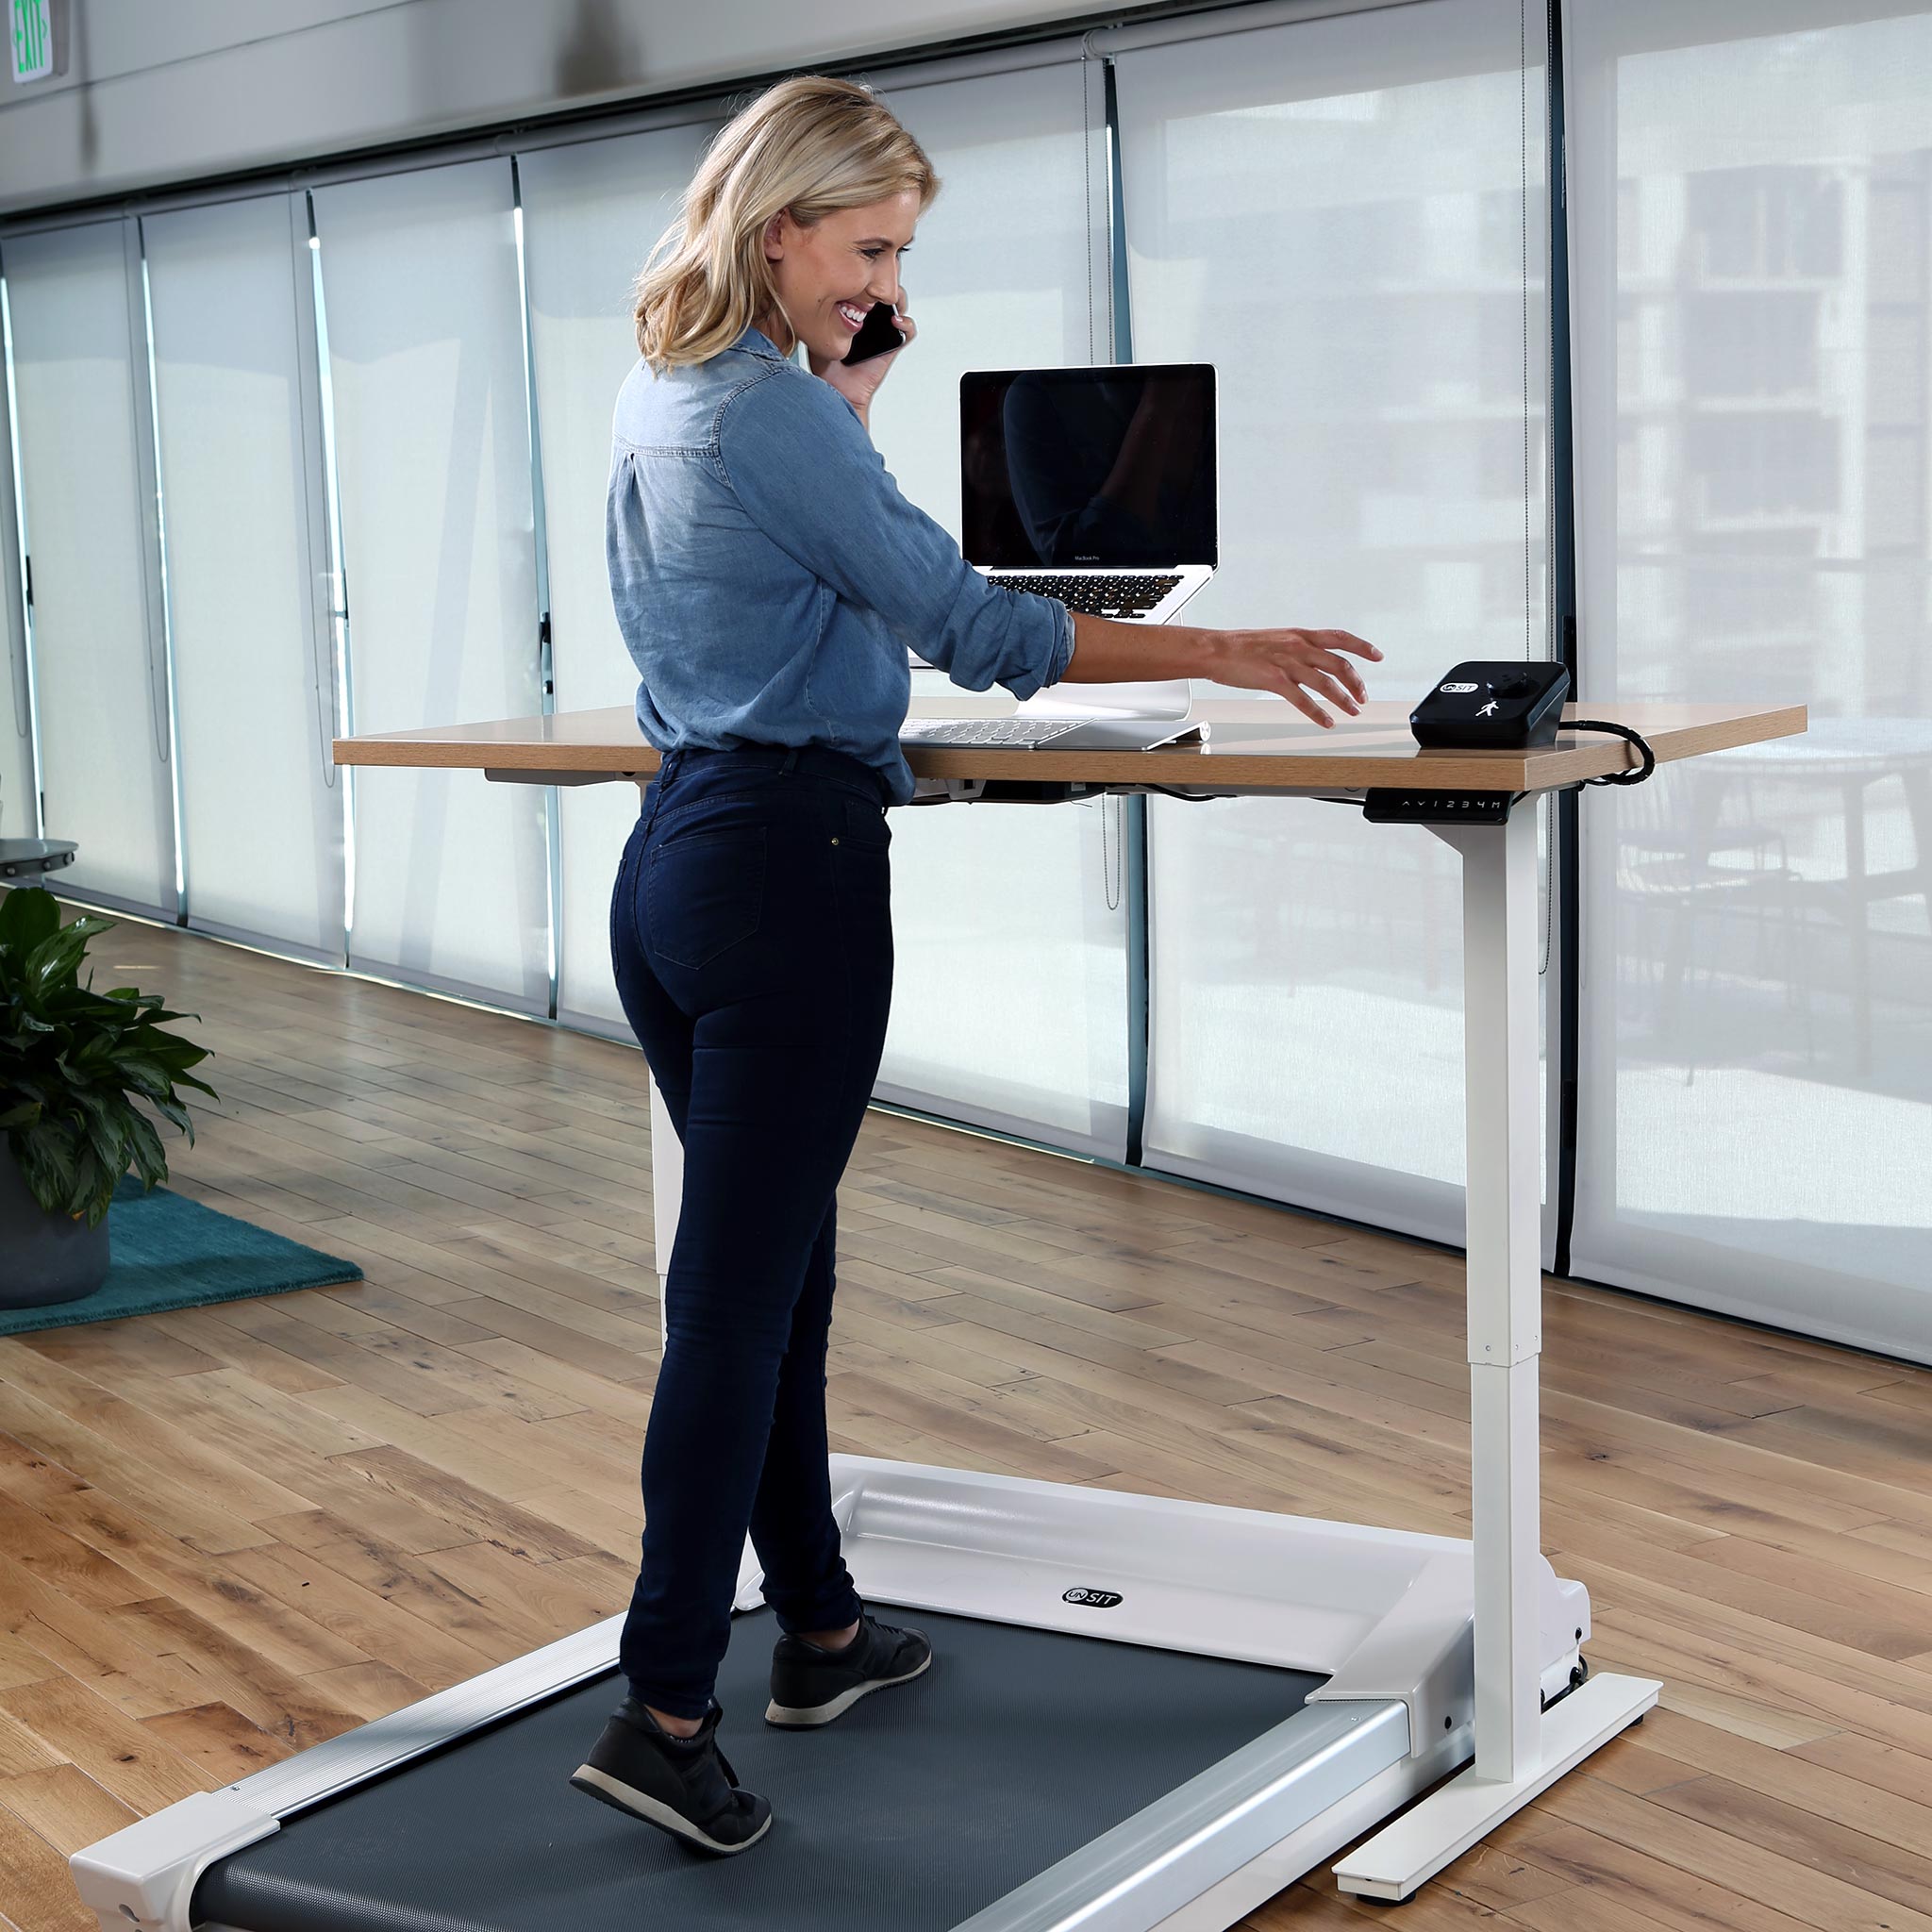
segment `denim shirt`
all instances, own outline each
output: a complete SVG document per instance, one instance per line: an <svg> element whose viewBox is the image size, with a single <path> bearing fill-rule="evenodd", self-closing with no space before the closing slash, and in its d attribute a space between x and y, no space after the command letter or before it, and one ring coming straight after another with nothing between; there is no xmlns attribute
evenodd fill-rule
<svg viewBox="0 0 1932 1932"><path fill-rule="evenodd" d="M641 680L635 711L643 737L657 748L820 743L881 770L895 804L910 800L915 785L897 738L911 698L908 647L963 687L982 691L997 682L1022 700L1062 677L1073 653L1073 618L1059 601L995 587L965 562L948 533L903 496L851 405L830 385L786 358L761 332L749 326L727 351L656 377L641 359L616 400L606 525L607 559L617 623Z"/></svg>

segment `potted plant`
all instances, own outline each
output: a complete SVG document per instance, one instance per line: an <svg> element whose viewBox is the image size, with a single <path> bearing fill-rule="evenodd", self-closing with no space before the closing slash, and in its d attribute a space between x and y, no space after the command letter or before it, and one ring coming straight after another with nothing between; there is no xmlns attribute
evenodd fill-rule
<svg viewBox="0 0 1932 1932"><path fill-rule="evenodd" d="M119 922L87 915L62 926L55 894L42 888L13 889L0 904L0 1308L76 1299L101 1287L109 1264L108 1215L118 1181L132 1168L148 1190L167 1177L167 1160L156 1127L135 1104L142 1100L193 1140L192 1124L178 1087L219 1096L186 1069L207 1058L207 1051L161 1029L184 1016L165 1009L160 997L128 987L99 992L77 979L88 941Z"/></svg>

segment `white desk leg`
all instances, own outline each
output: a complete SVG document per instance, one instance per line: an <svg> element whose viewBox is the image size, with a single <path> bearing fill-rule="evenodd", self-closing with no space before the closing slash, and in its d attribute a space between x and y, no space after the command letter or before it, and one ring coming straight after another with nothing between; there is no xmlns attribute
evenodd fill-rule
<svg viewBox="0 0 1932 1932"><path fill-rule="evenodd" d="M664 1285L678 1223L684 1165L682 1146L658 1087L653 1077L650 1091L652 1170L654 1199L654 1242L660 1300L660 1345L668 1337L664 1297Z"/></svg>
<svg viewBox="0 0 1932 1932"><path fill-rule="evenodd" d="M1539 1108L1537 812L1520 808L1504 826L1457 829L1450 838L1462 853L1465 934L1466 1289L1472 1394L1472 1500L1474 1544L1476 1773L1485 1779L1510 1780L1538 1767L1541 1669L1536 1557L1540 1551L1539 1395L1541 1160Z"/></svg>
<svg viewBox="0 0 1932 1932"><path fill-rule="evenodd" d="M1456 826L1440 832L1462 855L1464 919L1468 1352L1472 1391L1472 1493L1474 1557L1474 1762L1335 1867L1341 1890L1380 1899L1403 1899L1656 1702L1657 1683L1614 1675L1594 1678L1543 1715L1541 1710L1539 1413L1541 1174L1539 1099L1537 811L1525 804L1503 826Z"/></svg>

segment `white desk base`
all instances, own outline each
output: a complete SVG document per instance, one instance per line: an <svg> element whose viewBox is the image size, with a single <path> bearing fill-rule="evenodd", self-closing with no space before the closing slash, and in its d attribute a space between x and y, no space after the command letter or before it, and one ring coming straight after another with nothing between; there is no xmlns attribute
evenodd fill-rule
<svg viewBox="0 0 1932 1932"><path fill-rule="evenodd" d="M1655 1705L1661 1686L1655 1681L1607 1674L1591 1679L1541 1717L1536 1741L1539 1757L1537 1768L1510 1780L1487 1779L1472 1765L1360 1845L1333 1869L1343 1892L1391 1902L1403 1901L1582 1760L1639 1719Z"/></svg>

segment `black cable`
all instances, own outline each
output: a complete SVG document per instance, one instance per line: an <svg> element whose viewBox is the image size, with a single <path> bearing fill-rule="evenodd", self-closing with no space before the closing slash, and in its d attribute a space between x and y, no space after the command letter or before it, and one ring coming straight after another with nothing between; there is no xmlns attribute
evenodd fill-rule
<svg viewBox="0 0 1932 1932"><path fill-rule="evenodd" d="M1650 777L1656 767L1655 754L1644 739L1635 730L1618 724L1579 719L1564 723L1562 729L1574 731L1591 730L1613 734L1638 746L1642 761L1639 767L1579 781L1587 785L1627 785L1642 782Z"/></svg>

